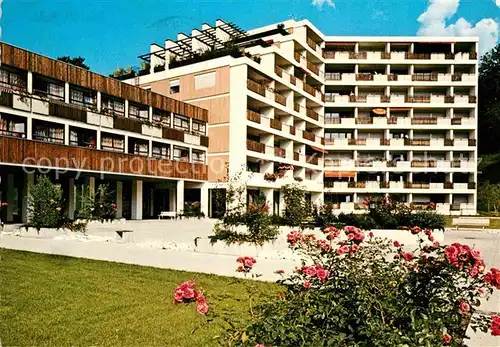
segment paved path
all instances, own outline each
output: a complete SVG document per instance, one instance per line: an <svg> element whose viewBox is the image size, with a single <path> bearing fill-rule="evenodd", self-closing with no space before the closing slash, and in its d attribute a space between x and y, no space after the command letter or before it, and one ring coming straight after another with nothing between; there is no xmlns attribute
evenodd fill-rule
<svg viewBox="0 0 500 347"><path fill-rule="evenodd" d="M74 234L66 236L63 232L43 231L38 235L34 232L21 232L21 237L3 233L0 242L0 247L44 253L62 255L156 267L215 274L226 276L241 277L244 276L235 272L237 265L235 256L194 252L194 238L208 236L215 221L206 219L200 221L196 220L178 221L146 221L127 222L123 224L101 225L92 226L89 231L89 238L74 239ZM482 251L488 268L492 266L500 267L500 232L494 231L453 230L446 233L444 242L448 244L455 242L466 243ZM291 273L297 262L290 259L278 259L274 257L259 257L254 272L262 275L261 280L274 281L281 277L273 272L279 268ZM480 333L468 332L472 338L468 346L489 347L500 347L500 338L496 338ZM486 303L482 303L481 310L488 312L500 312L500 290ZM116 230L133 230L131 243L116 242ZM12 232L12 228L6 230Z"/></svg>

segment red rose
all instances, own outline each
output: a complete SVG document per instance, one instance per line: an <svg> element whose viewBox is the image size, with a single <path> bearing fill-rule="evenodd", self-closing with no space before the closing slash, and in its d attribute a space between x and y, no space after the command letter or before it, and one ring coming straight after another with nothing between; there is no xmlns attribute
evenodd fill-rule
<svg viewBox="0 0 500 347"><path fill-rule="evenodd" d="M421 232L421 228L417 226L416 226L412 228L411 229L411 233L413 234L417 234Z"/></svg>
<svg viewBox="0 0 500 347"><path fill-rule="evenodd" d="M402 257L407 261L411 261L415 258L414 257L413 253L409 252L402 252Z"/></svg>
<svg viewBox="0 0 500 347"><path fill-rule="evenodd" d="M500 336L500 316L496 315L495 314L492 318L490 326L491 334L494 336Z"/></svg>
<svg viewBox="0 0 500 347"><path fill-rule="evenodd" d="M252 259L247 258L244 262L244 265L249 268L252 268L254 263L252 260Z"/></svg>
<svg viewBox="0 0 500 347"><path fill-rule="evenodd" d="M209 307L204 298L205 297L200 297L197 301L197 312L204 315L208 313Z"/></svg>
<svg viewBox="0 0 500 347"><path fill-rule="evenodd" d="M281 269L277 270L274 272L277 274L284 274L285 271Z"/></svg>
<svg viewBox="0 0 500 347"><path fill-rule="evenodd" d="M315 276L317 271L316 270L315 268L311 267L306 267L305 271L303 271L307 274L305 275L311 276Z"/></svg>
<svg viewBox="0 0 500 347"><path fill-rule="evenodd" d="M459 304L459 309L461 313L466 313L470 311L470 306L466 301L462 300Z"/></svg>
<svg viewBox="0 0 500 347"><path fill-rule="evenodd" d="M373 232L369 232L369 237L373 237L374 236Z"/></svg>
<svg viewBox="0 0 500 347"><path fill-rule="evenodd" d="M308 289L311 288L311 283L309 281L305 281L303 285L304 287L304 288Z"/></svg>
<svg viewBox="0 0 500 347"><path fill-rule="evenodd" d="M321 269L317 271L317 277L324 282L325 282L327 277L328 277L329 273L329 271L327 270Z"/></svg>
<svg viewBox="0 0 500 347"><path fill-rule="evenodd" d="M399 242L398 241L394 241L393 243L394 247L400 248L399 247L401 246Z"/></svg>
<svg viewBox="0 0 500 347"><path fill-rule="evenodd" d="M444 344L448 344L450 343L452 339L450 335L446 334L444 334L443 337L443 342Z"/></svg>
<svg viewBox="0 0 500 347"><path fill-rule="evenodd" d="M345 245L341 247L335 252L339 255L342 255L348 252L349 252L349 246Z"/></svg>
<svg viewBox="0 0 500 347"><path fill-rule="evenodd" d="M359 249L359 245L355 244L354 243L351 247L351 252L354 253Z"/></svg>

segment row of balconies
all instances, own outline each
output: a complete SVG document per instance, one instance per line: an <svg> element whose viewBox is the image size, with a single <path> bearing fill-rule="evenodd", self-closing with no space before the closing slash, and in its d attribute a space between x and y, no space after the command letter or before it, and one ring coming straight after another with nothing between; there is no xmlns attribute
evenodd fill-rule
<svg viewBox="0 0 500 347"><path fill-rule="evenodd" d="M382 160L365 160L343 159L332 159L324 158L324 168L347 168L351 169L362 168L378 168L382 169L387 168L408 169L415 168L429 168L448 169L452 168L473 169L477 166L476 162L472 160L414 160L410 161L402 160L394 160L390 161Z"/></svg>
<svg viewBox="0 0 500 347"><path fill-rule="evenodd" d="M312 164L313 165L322 165L322 160L319 159L322 158L318 155L305 155L294 151L292 157L288 156L286 149L278 147L266 146L265 144L255 141L251 140L247 140L247 150L264 154L280 158L285 158L299 162Z"/></svg>
<svg viewBox="0 0 500 347"><path fill-rule="evenodd" d="M463 147L475 147L477 142L475 139L405 139L399 138L387 139L383 138L349 139L344 138L340 139L325 139L325 145L346 146L366 146L370 147L375 146L375 147L382 146L396 146L400 147L405 146L425 146L442 147L446 146Z"/></svg>
<svg viewBox="0 0 500 347"><path fill-rule="evenodd" d="M327 59L342 60L434 60L438 61L449 60L476 60L478 56L475 52L442 53L421 53L399 52L386 52L364 51L360 52L344 51L323 51L323 58Z"/></svg>
<svg viewBox="0 0 500 347"><path fill-rule="evenodd" d="M474 182L461 183L445 182L440 182L418 183L402 181L360 181L356 182L334 181L324 181L324 185L326 188L343 189L446 189L465 190L469 189L473 190L476 189L476 183Z"/></svg>
<svg viewBox="0 0 500 347"><path fill-rule="evenodd" d="M289 125L282 122L278 120L272 118L268 118L256 112L251 110L247 110L247 119L253 122L264 125L276 130L295 136L299 136L301 135L303 139L321 144L324 144L324 138L317 136L313 133L305 130L298 129L294 126Z"/></svg>
<svg viewBox="0 0 500 347"><path fill-rule="evenodd" d="M132 132L148 136L174 140L191 144L208 147L209 140L207 136L198 133L172 128L163 124L151 122L134 118L119 116L106 112L98 113L90 111L87 108L54 100L45 100L35 97L6 93L2 93L0 97L0 105L23 111L42 115L51 116L98 126L108 128Z"/></svg>
<svg viewBox="0 0 500 347"><path fill-rule="evenodd" d="M341 117L325 117L325 125L333 124L337 124L349 126L362 125L378 125L382 126L391 125L440 125L444 126L457 125L468 125L475 126L476 123L475 118L467 117L458 117L454 118L444 117Z"/></svg>
<svg viewBox="0 0 500 347"><path fill-rule="evenodd" d="M365 95L341 95L334 93L325 93L325 102L344 103L367 103L371 104L388 103L418 103L447 104L475 104L477 101L477 97L472 95L457 95L453 96L449 95L428 95L410 96L402 94L386 95L379 95L375 94Z"/></svg>
<svg viewBox="0 0 500 347"><path fill-rule="evenodd" d="M403 74L384 74L362 73L347 73L325 72L325 80L330 81L335 81L350 82L363 81L386 82L461 82L471 82L475 83L477 79L477 74L468 74L456 73L452 74L446 73L425 73Z"/></svg>
<svg viewBox="0 0 500 347"><path fill-rule="evenodd" d="M308 84L304 81L298 78L293 75L286 72L279 66L275 66L275 73L280 77L291 84L296 86L315 98L319 101L324 101L324 96L322 92L316 88ZM265 93L266 87L255 81L249 79L248 88L249 89L266 97Z"/></svg>
<svg viewBox="0 0 500 347"><path fill-rule="evenodd" d="M437 213L446 215L450 214L455 215L472 215L476 213L475 204L471 203L459 203L455 204L445 203L435 203L435 209ZM333 203L332 205L333 209L338 209L346 212L350 212L358 210L366 210L368 207L361 202L358 203L350 202ZM421 209L425 210L429 209L429 203L415 203L411 202L405 204L413 210L417 209Z"/></svg>

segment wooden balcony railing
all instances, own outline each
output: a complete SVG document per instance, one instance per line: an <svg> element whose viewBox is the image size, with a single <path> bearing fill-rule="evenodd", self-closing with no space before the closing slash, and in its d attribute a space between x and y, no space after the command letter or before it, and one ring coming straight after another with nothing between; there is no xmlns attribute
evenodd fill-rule
<svg viewBox="0 0 500 347"><path fill-rule="evenodd" d="M348 188L366 188L366 183L364 182L348 182Z"/></svg>
<svg viewBox="0 0 500 347"><path fill-rule="evenodd" d="M436 163L435 161L425 160L413 160L411 163L411 167L426 168L432 168L436 167Z"/></svg>
<svg viewBox="0 0 500 347"><path fill-rule="evenodd" d="M178 129L168 128L163 128L162 131L162 137L165 139L169 139L183 142L184 140L184 131Z"/></svg>
<svg viewBox="0 0 500 347"><path fill-rule="evenodd" d="M325 73L325 78L326 80L341 81L342 79L342 73L328 72Z"/></svg>
<svg viewBox="0 0 500 347"><path fill-rule="evenodd" d="M289 131L291 135L295 135L296 134L296 130L295 126L289 126Z"/></svg>
<svg viewBox="0 0 500 347"><path fill-rule="evenodd" d="M428 189L430 188L430 184L428 183L421 183L405 182L405 188L416 189Z"/></svg>
<svg viewBox="0 0 500 347"><path fill-rule="evenodd" d="M431 54L427 53L411 53L407 52L405 53L405 57L406 59L419 60L424 60L431 59Z"/></svg>
<svg viewBox="0 0 500 347"><path fill-rule="evenodd" d="M373 81L373 75L370 73L357 73L356 76L356 81Z"/></svg>
<svg viewBox="0 0 500 347"><path fill-rule="evenodd" d="M451 120L451 124L454 125L461 125L462 121L460 117L456 117L458 118L452 118Z"/></svg>
<svg viewBox="0 0 500 347"><path fill-rule="evenodd" d="M307 62L307 68L315 74L319 76L320 72L318 67L317 67L312 63L308 61Z"/></svg>
<svg viewBox="0 0 500 347"><path fill-rule="evenodd" d="M390 103L390 98L391 100L390 96L385 95L381 95L380 97L380 101L383 103Z"/></svg>
<svg viewBox="0 0 500 347"><path fill-rule="evenodd" d="M261 115L257 112L251 110L247 110L247 119L249 120L260 124L261 122Z"/></svg>
<svg viewBox="0 0 500 347"><path fill-rule="evenodd" d="M314 133L306 131L303 131L303 138L307 140L315 142L313 141L315 141L315 137Z"/></svg>
<svg viewBox="0 0 500 347"><path fill-rule="evenodd" d="M209 147L209 137L204 135L200 135L200 145L205 147Z"/></svg>
<svg viewBox="0 0 500 347"><path fill-rule="evenodd" d="M294 104L294 110L295 112L299 112L300 113L301 106L299 105L301 104L295 103Z"/></svg>
<svg viewBox="0 0 500 347"><path fill-rule="evenodd" d="M367 52L361 52L357 53L353 52L349 52L349 59L367 59Z"/></svg>
<svg viewBox="0 0 500 347"><path fill-rule="evenodd" d="M286 99L283 95L275 93L274 96L275 94L275 102L276 102L284 106L286 106Z"/></svg>
<svg viewBox="0 0 500 347"><path fill-rule="evenodd" d="M301 58L301 56L299 52L294 52L294 57L297 62L300 62Z"/></svg>
<svg viewBox="0 0 500 347"><path fill-rule="evenodd" d="M315 96L316 92L316 89L315 89L311 86L305 83L303 85L303 90L312 95Z"/></svg>
<svg viewBox="0 0 500 347"><path fill-rule="evenodd" d="M424 124L429 125L429 124L433 125L437 124L437 118L425 117L418 117L416 118L412 118L411 121L412 124Z"/></svg>
<svg viewBox="0 0 500 347"><path fill-rule="evenodd" d="M247 149L256 152L265 153L265 145L261 143L255 141L249 140L247 140Z"/></svg>
<svg viewBox="0 0 500 347"><path fill-rule="evenodd" d="M208 169L206 165L198 163L180 162L134 155L104 151L94 149L61 145L15 138L5 137L0 137L0 162L23 165L39 165L39 160L43 158L42 165L57 168L71 169L81 171L103 172L121 174L131 174L141 176L149 176L203 180L207 180Z"/></svg>
<svg viewBox="0 0 500 347"><path fill-rule="evenodd" d="M318 46L312 39L308 38L306 40L308 46L315 51L316 51L316 50Z"/></svg>
<svg viewBox="0 0 500 347"><path fill-rule="evenodd" d="M300 153L296 152L294 152L293 155L293 160L295 161L299 161L300 157Z"/></svg>
<svg viewBox="0 0 500 347"><path fill-rule="evenodd" d="M358 124L373 124L373 118L371 117L358 117L355 119L355 123Z"/></svg>
<svg viewBox="0 0 500 347"><path fill-rule="evenodd" d="M397 124L398 117L390 117L387 122L389 124Z"/></svg>
<svg viewBox="0 0 500 347"><path fill-rule="evenodd" d="M405 145L412 146L430 146L430 139L405 139Z"/></svg>
<svg viewBox="0 0 500 347"><path fill-rule="evenodd" d="M323 58L328 59L335 59L335 53L337 52L333 51L323 51Z"/></svg>
<svg viewBox="0 0 500 347"><path fill-rule="evenodd" d="M126 131L129 131L137 133L142 133L142 124L144 123L139 120L133 118L117 117L116 117L114 121L114 128ZM183 141L184 140L184 136L183 135L182 140Z"/></svg>
<svg viewBox="0 0 500 347"><path fill-rule="evenodd" d="M53 116L67 119L82 122L87 122L87 111L82 107L54 101L50 101L49 104L49 115ZM142 128L138 130L140 134Z"/></svg>
<svg viewBox="0 0 500 347"><path fill-rule="evenodd" d="M282 77L283 73L283 69L281 67L277 66L275 66L275 71L276 75L279 75L277 76Z"/></svg>
<svg viewBox="0 0 500 347"><path fill-rule="evenodd" d="M292 85L296 85L296 77L292 75L290 75L290 82Z"/></svg>
<svg viewBox="0 0 500 347"><path fill-rule="evenodd" d="M391 52L381 52L381 59L391 59Z"/></svg>
<svg viewBox="0 0 500 347"><path fill-rule="evenodd" d="M3 93L0 93L0 105L3 106L12 108L13 106L13 94L5 92L1 92Z"/></svg>
<svg viewBox="0 0 500 347"><path fill-rule="evenodd" d="M285 158L286 156L286 150L282 148L278 147L275 147L274 150L274 155L278 157Z"/></svg>
<svg viewBox="0 0 500 347"><path fill-rule="evenodd" d="M365 96L360 96L350 95L349 98L349 102L361 102L366 103L367 101L367 97Z"/></svg>
<svg viewBox="0 0 500 347"><path fill-rule="evenodd" d="M436 73L414 73L412 76L412 81L438 81L438 74Z"/></svg>
<svg viewBox="0 0 500 347"><path fill-rule="evenodd" d="M423 95L419 96L406 96L405 98L405 102L410 103L430 103L431 97L430 95Z"/></svg>
<svg viewBox="0 0 500 347"><path fill-rule="evenodd" d="M282 122L278 120L274 119L270 119L270 127L277 130L281 131L282 129Z"/></svg>
<svg viewBox="0 0 500 347"><path fill-rule="evenodd" d="M306 111L306 115L314 120L318 121L319 117L319 114L315 111L311 109L308 108Z"/></svg>
<svg viewBox="0 0 500 347"><path fill-rule="evenodd" d="M454 96L446 95L444 99L445 103L454 103Z"/></svg>
<svg viewBox="0 0 500 347"><path fill-rule="evenodd" d="M247 88L252 91L263 96L265 96L265 86L264 86L257 82L250 79L247 79Z"/></svg>
<svg viewBox="0 0 500 347"><path fill-rule="evenodd" d="M348 142L349 145L366 145L366 139L349 139Z"/></svg>

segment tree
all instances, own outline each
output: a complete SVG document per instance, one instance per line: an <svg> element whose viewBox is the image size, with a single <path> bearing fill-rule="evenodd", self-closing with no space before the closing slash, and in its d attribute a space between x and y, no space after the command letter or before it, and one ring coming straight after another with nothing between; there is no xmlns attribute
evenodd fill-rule
<svg viewBox="0 0 500 347"><path fill-rule="evenodd" d="M34 185L30 188L29 207L30 220L27 226L35 228L38 232L42 228L61 228L63 221L63 194L61 186L52 183L49 178L45 176L41 176Z"/></svg>
<svg viewBox="0 0 500 347"><path fill-rule="evenodd" d="M289 226L303 228L303 223L310 214L310 206L306 198L306 192L300 185L296 184L289 184L282 186L281 191L285 205L285 213L284 217L286 222Z"/></svg>
<svg viewBox="0 0 500 347"><path fill-rule="evenodd" d="M483 56L480 63L479 72L479 150L481 154L486 153L495 153L500 151L500 144L497 140L498 134L500 134L500 44L499 44Z"/></svg>
<svg viewBox="0 0 500 347"><path fill-rule="evenodd" d="M64 56L60 56L62 57L58 57L57 60L70 64L80 67L87 70L90 70L90 67L84 63L86 59L80 56L76 57Z"/></svg>

